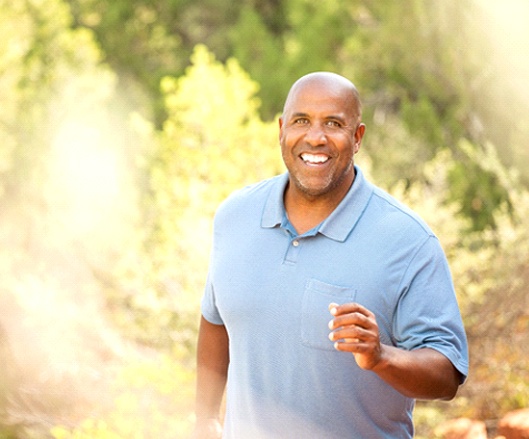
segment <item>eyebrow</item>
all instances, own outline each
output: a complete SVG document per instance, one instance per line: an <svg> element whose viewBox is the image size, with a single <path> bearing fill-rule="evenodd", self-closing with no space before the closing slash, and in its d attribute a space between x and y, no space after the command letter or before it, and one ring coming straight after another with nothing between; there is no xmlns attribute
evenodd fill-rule
<svg viewBox="0 0 529 439"><path fill-rule="evenodd" d="M297 112L291 115L291 118L300 117L309 117L309 113ZM325 119L334 119L338 120L345 121L345 119L343 116L335 115L331 115L325 117Z"/></svg>
<svg viewBox="0 0 529 439"><path fill-rule="evenodd" d="M342 116L334 115L330 115L325 117L325 120L336 120L341 122L344 126L348 126L347 122L346 124L346 119ZM298 112L291 114L290 120L294 119L299 117L310 118L308 113Z"/></svg>
<svg viewBox="0 0 529 439"><path fill-rule="evenodd" d="M291 115L290 119L300 117L308 117L308 114L307 113L297 112Z"/></svg>

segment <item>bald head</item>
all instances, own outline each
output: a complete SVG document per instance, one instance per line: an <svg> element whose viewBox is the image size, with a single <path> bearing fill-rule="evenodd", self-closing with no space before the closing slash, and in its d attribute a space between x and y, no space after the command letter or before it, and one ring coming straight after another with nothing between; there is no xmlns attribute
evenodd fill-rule
<svg viewBox="0 0 529 439"><path fill-rule="evenodd" d="M358 115L358 122L361 118L361 104L359 94L354 84L346 78L340 75L330 72L314 72L306 75L297 80L292 86L287 96L284 106L283 113L287 112L290 104L295 99L299 92L307 88L312 88L322 91L331 96L341 97L345 97L352 113Z"/></svg>

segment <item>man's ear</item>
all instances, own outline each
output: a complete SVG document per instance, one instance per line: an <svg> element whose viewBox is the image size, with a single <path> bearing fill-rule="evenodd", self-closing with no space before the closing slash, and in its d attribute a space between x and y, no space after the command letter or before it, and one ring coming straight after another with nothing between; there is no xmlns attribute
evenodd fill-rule
<svg viewBox="0 0 529 439"><path fill-rule="evenodd" d="M354 135L355 141L355 147L354 152L355 154L359 151L362 140L365 133L366 126L362 123L360 123L357 128Z"/></svg>

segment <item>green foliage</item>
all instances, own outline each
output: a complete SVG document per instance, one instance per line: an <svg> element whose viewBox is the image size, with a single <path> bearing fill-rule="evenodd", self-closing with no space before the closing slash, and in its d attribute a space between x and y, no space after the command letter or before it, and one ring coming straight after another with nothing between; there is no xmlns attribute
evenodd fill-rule
<svg viewBox="0 0 529 439"><path fill-rule="evenodd" d="M512 178L499 160L495 149L488 143L484 149L480 150L466 140L461 140L459 149L465 155L451 165L448 177L450 183L449 194L449 200L460 204L459 213L471 219L473 231L481 231L489 227L496 228L495 214L502 209L512 215L513 207L509 193L512 189Z"/></svg>
<svg viewBox="0 0 529 439"><path fill-rule="evenodd" d="M167 75L181 75L187 65L194 46L200 43L205 43L217 49L221 57L226 58L227 37L226 29L236 15L237 5L227 0L203 0L199 2L184 0L158 1L154 0L123 0L109 2L105 0L67 0L72 9L76 26L89 28L96 34L110 65L117 71L122 73L122 86L125 93L130 93L138 81L149 96L157 127L161 124L165 118L163 99L159 86L161 78Z"/></svg>
<svg viewBox="0 0 529 439"><path fill-rule="evenodd" d="M198 181L212 186L207 191L209 198L205 199L216 204L237 187L243 184L256 181L264 176L276 173L280 168L278 161L273 159L279 155L276 137L276 123L266 124L261 121L257 112L259 102L254 96L259 88L233 59L228 61L225 67L216 61L204 46L198 46L192 58L193 65L181 79L166 78L161 85L165 93L169 116L164 126L162 141L167 152L183 159L167 161L169 166L177 166L172 175Z"/></svg>
<svg viewBox="0 0 529 439"><path fill-rule="evenodd" d="M424 405L419 402L414 411L414 415L415 439L428 439L437 438L437 436L432 436L432 433L436 427L449 419L443 411L429 405Z"/></svg>
<svg viewBox="0 0 529 439"><path fill-rule="evenodd" d="M364 118L368 127L366 140L369 144L369 153L373 159L373 171L379 181L383 181L390 185L406 177L409 182L424 178L422 171L425 163L432 159L438 151L447 147L452 148L465 133L465 126L458 123L459 113L467 111L465 99L467 95L462 92L465 85L463 78L468 77L474 68L473 63L461 63L460 45L455 42L455 28L459 39L466 28L458 21L467 14L468 2L434 2L428 3L412 0L401 2L384 2L370 3L357 13L360 21L356 34L349 37L343 70L349 76L356 79L365 103Z"/></svg>
<svg viewBox="0 0 529 439"><path fill-rule="evenodd" d="M1 0L0 5L0 30L3 43L0 49L0 96L3 103L0 109L0 139L2 146L0 150L0 196L11 197L24 195L31 197L37 196L39 182L44 178L44 156L49 150L53 129L48 128L50 121L56 122L60 115L50 115L50 100L73 73L74 69L86 69L92 73L98 54L93 42L84 30L70 31L68 10L60 0L47 0L40 2Z"/></svg>
<svg viewBox="0 0 529 439"><path fill-rule="evenodd" d="M283 38L272 30L265 21L265 17L261 15L253 7L247 6L242 8L239 14L237 23L228 31L233 56L245 70L251 72L251 77L260 84L259 94L262 101L261 113L269 118L275 117L278 112L282 111L281 103L288 90L288 84L296 79L289 72L289 65L285 61ZM250 40L254 44L247 44Z"/></svg>
<svg viewBox="0 0 529 439"><path fill-rule="evenodd" d="M194 374L176 358L162 356L156 360L133 363L124 368L116 381L116 397L112 407L108 412L97 417L85 418L75 429L60 426L55 427L50 431L54 439L139 439L162 438L181 438L189 435L192 424L192 401L194 397Z"/></svg>

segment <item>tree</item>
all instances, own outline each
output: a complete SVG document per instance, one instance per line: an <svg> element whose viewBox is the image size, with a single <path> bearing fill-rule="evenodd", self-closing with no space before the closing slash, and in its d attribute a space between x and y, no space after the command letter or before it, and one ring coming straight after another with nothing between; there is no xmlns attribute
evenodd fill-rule
<svg viewBox="0 0 529 439"><path fill-rule="evenodd" d="M194 342L195 313L203 286L210 245L210 225L216 207L227 195L237 188L281 172L282 166L277 140L277 128L275 123L262 122L258 114L259 102L255 95L259 87L240 67L236 60L232 59L222 64L203 46L198 45L193 53L191 66L181 78L165 77L162 82L168 117L159 136L159 142L149 161L150 193L147 203L147 225L148 235L145 245L150 265L146 272L151 272L156 280L155 287L141 294L151 294L167 305L159 311L163 314L156 319L152 319L153 308L148 310L156 331L161 318L174 329L166 333L189 345ZM174 338L166 341L174 344Z"/></svg>

